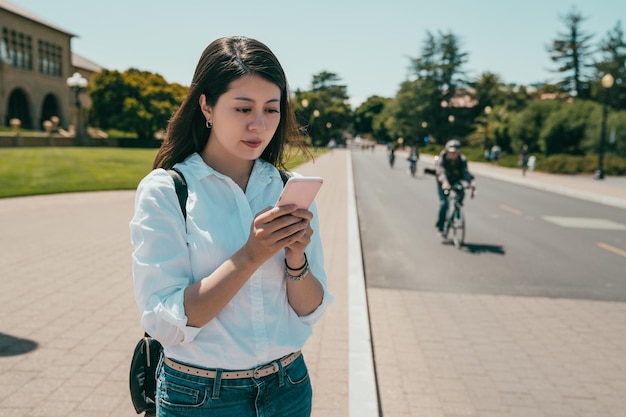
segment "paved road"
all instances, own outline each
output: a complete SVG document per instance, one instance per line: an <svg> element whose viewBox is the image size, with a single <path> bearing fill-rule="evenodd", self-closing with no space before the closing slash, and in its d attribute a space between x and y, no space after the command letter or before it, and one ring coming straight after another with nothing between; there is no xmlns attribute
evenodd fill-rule
<svg viewBox="0 0 626 417"><path fill-rule="evenodd" d="M465 208L467 223L466 245L459 251L453 250L450 240L443 243L434 233L438 199L433 176L419 175L415 179L407 174L407 163L401 157L394 169L390 168L380 153L354 152L353 159L368 286L375 287L466 293L499 294L590 299L612 301L626 301L626 258L610 250L626 247L626 219L623 209L553 193L486 177L478 177L479 190L475 199L465 198Z"/></svg>

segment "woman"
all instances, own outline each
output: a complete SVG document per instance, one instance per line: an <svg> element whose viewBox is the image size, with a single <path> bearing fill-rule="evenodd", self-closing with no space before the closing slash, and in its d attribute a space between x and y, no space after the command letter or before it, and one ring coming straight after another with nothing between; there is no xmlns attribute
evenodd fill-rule
<svg viewBox="0 0 626 417"><path fill-rule="evenodd" d="M315 205L308 211L289 206L273 207L284 185L277 167L284 167L285 148L289 139L301 146L284 72L276 57L263 43L243 36L217 39L207 47L200 58L186 97L170 121L164 142L155 159L153 170L138 185L134 216L130 224L133 253L133 270L136 299L144 329L164 346L164 357L158 369L157 416L254 416L259 415L310 416L312 391L307 369L300 351L332 297L328 292ZM188 186L187 219L181 213L172 178L165 170L174 167L182 171Z"/></svg>

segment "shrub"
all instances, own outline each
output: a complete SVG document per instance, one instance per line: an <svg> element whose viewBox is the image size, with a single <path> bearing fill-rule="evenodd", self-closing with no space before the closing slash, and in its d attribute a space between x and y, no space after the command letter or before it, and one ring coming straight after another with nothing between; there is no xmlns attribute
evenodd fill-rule
<svg viewBox="0 0 626 417"><path fill-rule="evenodd" d="M598 166L598 156L594 155L578 156L559 154L543 158L537 159L536 170L543 171L551 173L564 174L594 173ZM604 171L606 175L626 175L626 158L610 154L605 156L603 166Z"/></svg>

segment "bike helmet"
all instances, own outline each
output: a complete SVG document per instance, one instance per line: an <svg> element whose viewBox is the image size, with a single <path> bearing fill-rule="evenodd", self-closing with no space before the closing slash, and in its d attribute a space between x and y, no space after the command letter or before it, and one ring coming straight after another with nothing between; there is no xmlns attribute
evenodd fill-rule
<svg viewBox="0 0 626 417"><path fill-rule="evenodd" d="M461 147L461 142L455 139L452 139L447 142L445 148L449 151L458 151Z"/></svg>

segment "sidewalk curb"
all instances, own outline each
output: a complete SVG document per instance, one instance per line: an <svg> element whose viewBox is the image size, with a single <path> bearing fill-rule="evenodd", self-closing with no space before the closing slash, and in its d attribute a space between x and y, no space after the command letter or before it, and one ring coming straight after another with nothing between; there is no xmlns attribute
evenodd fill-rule
<svg viewBox="0 0 626 417"><path fill-rule="evenodd" d="M537 181L524 177L517 178L489 172L479 168L473 170L477 175L505 181L537 189L544 191L566 196L588 201L620 208L626 209L626 200L592 193L575 190L570 188L555 186L550 184L537 182Z"/></svg>
<svg viewBox="0 0 626 417"><path fill-rule="evenodd" d="M359 227L352 167L352 157L350 152L347 165L348 175L348 211L347 215L348 239L348 302L349 344L348 348L349 358L349 417L379 417L378 395L374 368L369 314L368 310Z"/></svg>

